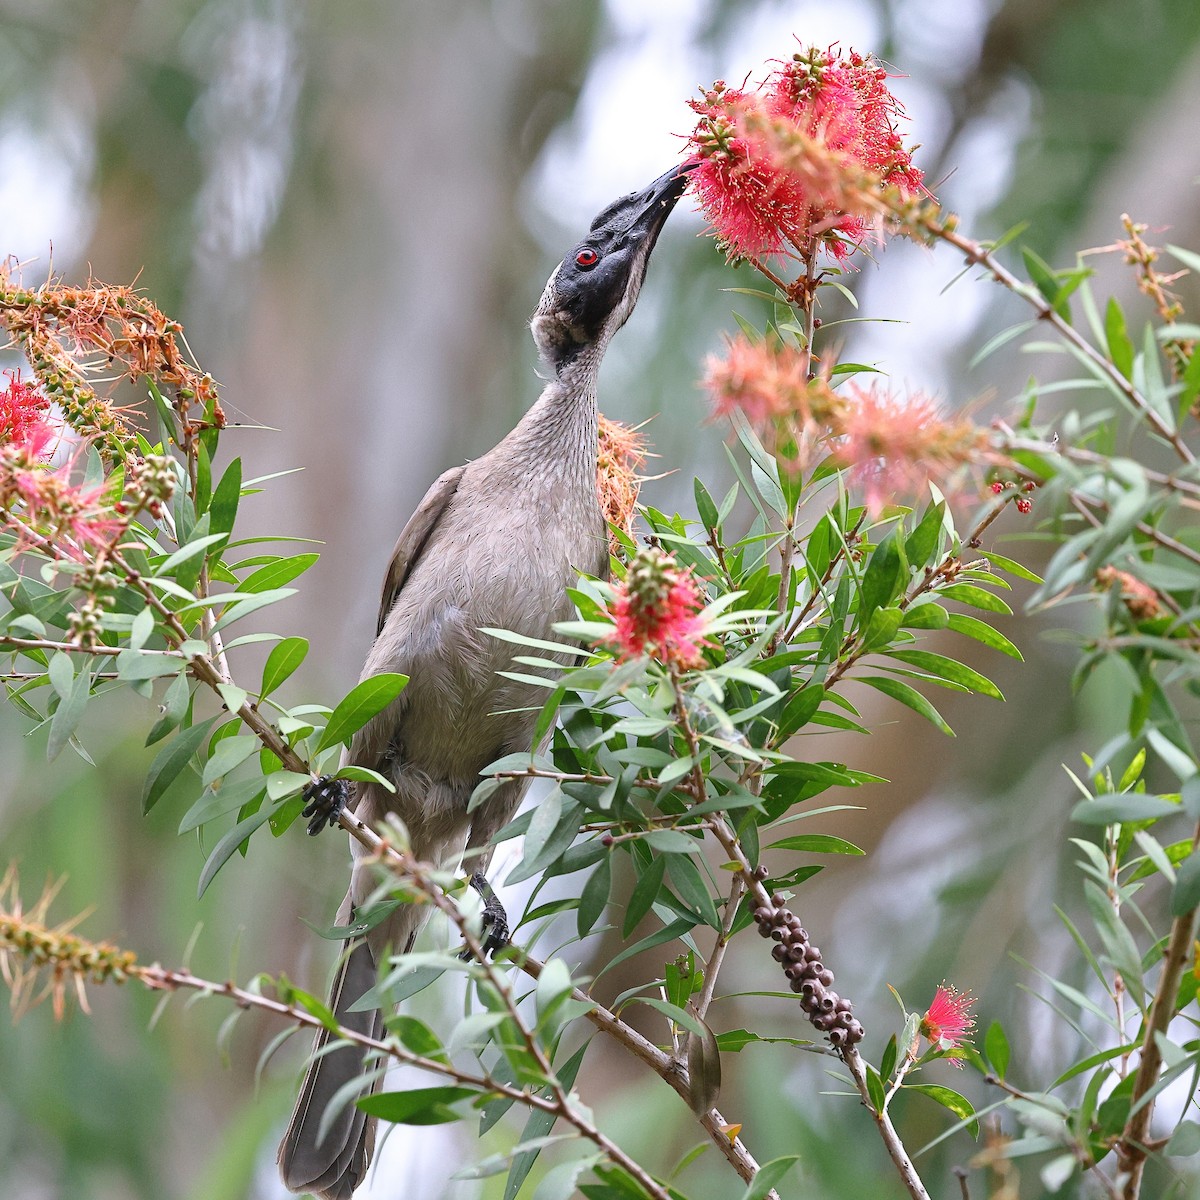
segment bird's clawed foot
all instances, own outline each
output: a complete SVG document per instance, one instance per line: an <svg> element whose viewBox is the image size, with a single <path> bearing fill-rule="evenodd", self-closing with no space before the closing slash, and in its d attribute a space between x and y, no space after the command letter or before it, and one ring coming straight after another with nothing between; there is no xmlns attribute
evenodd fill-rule
<svg viewBox="0 0 1200 1200"><path fill-rule="evenodd" d="M350 783L346 780L324 775L307 786L301 795L306 804L301 813L302 817L310 818L307 829L309 836L316 836L327 824L330 828L338 823L338 817L346 808L350 793Z"/></svg>
<svg viewBox="0 0 1200 1200"><path fill-rule="evenodd" d="M484 956L494 953L507 945L511 936L506 912L502 904L482 873L476 872L471 877L469 882L483 900L482 927L483 935L481 945ZM468 949L460 956L465 959L471 956Z"/></svg>

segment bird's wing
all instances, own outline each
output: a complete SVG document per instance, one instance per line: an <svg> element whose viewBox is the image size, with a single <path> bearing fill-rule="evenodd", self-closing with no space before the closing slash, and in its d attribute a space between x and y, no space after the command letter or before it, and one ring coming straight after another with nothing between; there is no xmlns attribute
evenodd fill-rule
<svg viewBox="0 0 1200 1200"><path fill-rule="evenodd" d="M466 467L461 465L446 471L434 482L398 537L385 576L377 624L377 636L381 633L387 617L412 567L424 548L433 530L453 497Z"/></svg>

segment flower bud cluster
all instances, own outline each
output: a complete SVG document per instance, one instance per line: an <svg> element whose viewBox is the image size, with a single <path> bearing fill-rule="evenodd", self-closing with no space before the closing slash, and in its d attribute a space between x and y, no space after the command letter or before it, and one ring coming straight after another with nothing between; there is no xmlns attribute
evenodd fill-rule
<svg viewBox="0 0 1200 1200"><path fill-rule="evenodd" d="M147 509L155 518L161 514L163 504L169 502L178 483L173 458L165 455L148 455L131 466L127 475L126 488L128 500L124 502L127 506Z"/></svg>
<svg viewBox="0 0 1200 1200"><path fill-rule="evenodd" d="M864 1037L863 1026L853 1014L851 1002L833 990L834 974L823 962L820 949L811 944L808 933L796 915L784 905L784 896L775 892L769 904L756 908L753 915L761 936L773 940L772 956L781 964L792 991L799 995L801 1005L813 1026L826 1035L836 1050L849 1049Z"/></svg>

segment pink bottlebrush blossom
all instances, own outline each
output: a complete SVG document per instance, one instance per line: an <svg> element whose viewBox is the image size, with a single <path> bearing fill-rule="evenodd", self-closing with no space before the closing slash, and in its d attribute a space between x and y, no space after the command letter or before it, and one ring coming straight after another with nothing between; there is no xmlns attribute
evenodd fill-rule
<svg viewBox="0 0 1200 1200"><path fill-rule="evenodd" d="M702 665L703 624L698 615L704 602L697 584L690 572L680 569L672 557L653 547L647 547L638 552L630 563L624 580L616 586L610 613L616 626L612 638L622 662L648 653L665 663L688 669Z"/></svg>
<svg viewBox="0 0 1200 1200"><path fill-rule="evenodd" d="M710 394L714 416L727 416L739 409L755 427L762 427L779 417L792 416L806 419L808 406L810 356L776 339L753 341L743 335L728 340L724 358L712 355L705 360L705 376L701 384Z"/></svg>
<svg viewBox="0 0 1200 1200"><path fill-rule="evenodd" d="M8 381L6 387L0 391L0 448L15 447L25 451L35 457L39 457L52 437L53 431L43 418L49 402L39 393L34 385L21 381L21 371L17 369L2 372Z"/></svg>
<svg viewBox="0 0 1200 1200"><path fill-rule="evenodd" d="M850 470L852 483L863 488L868 509L875 514L896 495L914 496L922 491L931 480L946 485L960 468L986 459L983 433L965 418L945 418L931 399L920 394L902 398L880 387L866 388L851 384L845 390L846 403L839 413L833 432L837 441L835 458Z"/></svg>
<svg viewBox="0 0 1200 1200"><path fill-rule="evenodd" d="M943 983L936 991L932 1002L921 1020L920 1032L931 1044L944 1050L957 1048L969 1040L975 1023L968 1013L976 1000L967 993L962 993ZM961 1063L954 1063L961 1068Z"/></svg>
<svg viewBox="0 0 1200 1200"><path fill-rule="evenodd" d="M866 237L877 215L861 203L863 180L899 189L906 197L922 189L922 173L914 165L896 127L904 112L886 85L887 73L874 59L852 52L843 58L832 51L811 50L797 54L770 77L759 91L748 94L719 82L690 104L700 118L688 140L698 163L691 176L702 209L732 256L752 258L784 251L789 246L807 253L817 239L841 261Z"/></svg>

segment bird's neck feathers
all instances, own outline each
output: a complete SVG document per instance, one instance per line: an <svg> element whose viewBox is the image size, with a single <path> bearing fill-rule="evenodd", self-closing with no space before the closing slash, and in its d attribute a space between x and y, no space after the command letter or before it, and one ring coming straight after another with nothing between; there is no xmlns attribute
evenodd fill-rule
<svg viewBox="0 0 1200 1200"><path fill-rule="evenodd" d="M594 484L597 449L597 423L596 380L601 352L596 346L586 346L547 383L538 399L506 439L510 452L534 473L561 472L564 476Z"/></svg>

